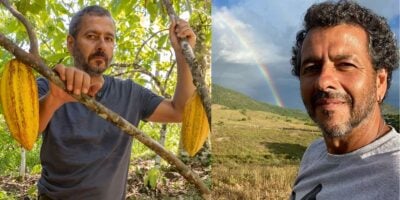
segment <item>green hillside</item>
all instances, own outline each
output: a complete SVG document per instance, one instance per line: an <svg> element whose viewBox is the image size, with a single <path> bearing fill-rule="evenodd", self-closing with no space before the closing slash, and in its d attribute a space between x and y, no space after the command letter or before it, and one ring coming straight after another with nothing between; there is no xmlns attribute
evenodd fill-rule
<svg viewBox="0 0 400 200"><path fill-rule="evenodd" d="M387 104L383 104L381 108L382 108L382 113L385 115L399 115L400 113L399 109L391 105Z"/></svg>
<svg viewBox="0 0 400 200"><path fill-rule="evenodd" d="M212 103L222 105L232 109L244 109L262 111L269 112L280 115L294 117L298 119L309 120L308 115L304 112L300 110L287 108L283 108L255 100L243 94L236 91L225 88L216 84L212 84Z"/></svg>
<svg viewBox="0 0 400 200"><path fill-rule="evenodd" d="M302 120L311 121L307 114L300 110L293 109L287 108L283 108L266 103L255 100L243 94L233 90L225 88L216 84L212 84L212 103L222 105L227 107L231 109L253 110L269 112L280 115L284 116L293 117ZM387 104L382 104L382 110L386 122L396 128L396 130L399 130L399 126L400 120L399 109Z"/></svg>
<svg viewBox="0 0 400 200"><path fill-rule="evenodd" d="M213 199L229 200L234 199L287 199L290 195L300 160L307 147L312 141L321 136L319 129L309 119L303 120L307 115L298 111L287 110L256 101L239 93L217 86L213 86L212 124L213 130L211 135L212 151L212 165Z"/></svg>

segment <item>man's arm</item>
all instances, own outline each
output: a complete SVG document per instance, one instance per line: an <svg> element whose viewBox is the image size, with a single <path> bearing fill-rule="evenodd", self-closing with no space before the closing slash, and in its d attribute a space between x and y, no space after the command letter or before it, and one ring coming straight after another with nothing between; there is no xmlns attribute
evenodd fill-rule
<svg viewBox="0 0 400 200"><path fill-rule="evenodd" d="M171 44L174 50L176 56L177 66L177 83L175 88L175 92L172 100L165 100L160 103L153 113L147 120L155 122L181 122L184 108L186 102L189 98L195 91L195 87L192 81L192 77L189 66L186 61L179 43L179 39L186 38L193 49L195 45L196 37L194 33L187 22L182 20L178 20L177 22L173 21L170 27L169 31Z"/></svg>
<svg viewBox="0 0 400 200"><path fill-rule="evenodd" d="M63 65L59 64L53 69L57 72L61 79L66 85L68 91L72 92L77 95L79 95L82 93L94 96L101 87L104 82L98 81L94 82L92 78L85 72L73 67L67 68ZM56 110L64 104L70 102L77 101L63 90L51 82L49 80L49 90L46 95L42 96L39 100L39 132L43 132L47 126L53 115Z"/></svg>

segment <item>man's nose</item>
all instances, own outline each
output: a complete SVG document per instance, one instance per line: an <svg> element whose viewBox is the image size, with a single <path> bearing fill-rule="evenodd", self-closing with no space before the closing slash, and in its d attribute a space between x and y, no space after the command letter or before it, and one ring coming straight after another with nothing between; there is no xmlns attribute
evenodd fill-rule
<svg viewBox="0 0 400 200"><path fill-rule="evenodd" d="M321 70L319 75L315 83L316 90L317 89L321 91L325 91L329 89L336 89L337 87L338 81L337 72L335 67L333 63L332 63L326 62L328 63L324 63Z"/></svg>
<svg viewBox="0 0 400 200"><path fill-rule="evenodd" d="M106 42L104 37L99 37L99 39L97 41L96 47L97 51L104 51L106 48Z"/></svg>

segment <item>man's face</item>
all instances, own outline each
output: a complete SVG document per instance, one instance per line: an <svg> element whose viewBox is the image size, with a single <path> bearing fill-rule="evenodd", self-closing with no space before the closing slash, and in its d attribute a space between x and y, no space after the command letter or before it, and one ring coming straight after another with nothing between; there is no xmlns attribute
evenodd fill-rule
<svg viewBox="0 0 400 200"><path fill-rule="evenodd" d="M113 22L111 18L106 16L95 16L85 15L82 19L79 31L75 39L71 36L68 37L68 47L74 58L75 67L79 68L83 70L92 76L98 76L102 74L108 67L112 59L113 55L113 51L115 43L115 27Z"/></svg>
<svg viewBox="0 0 400 200"><path fill-rule="evenodd" d="M376 73L373 68L370 56L368 52L368 38L366 32L359 26L343 24L328 28L316 28L311 30L307 35L303 43L301 54L300 84L303 101L310 116L319 126L322 130L325 136L332 137L344 136L366 119L376 104Z"/></svg>

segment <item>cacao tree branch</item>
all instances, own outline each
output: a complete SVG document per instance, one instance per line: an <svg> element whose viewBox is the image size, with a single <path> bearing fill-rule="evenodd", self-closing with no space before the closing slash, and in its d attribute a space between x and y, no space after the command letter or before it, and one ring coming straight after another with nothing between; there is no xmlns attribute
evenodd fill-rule
<svg viewBox="0 0 400 200"><path fill-rule="evenodd" d="M134 63L130 64L122 63L115 63L110 66L119 67L125 67L134 66L134 69L129 71L117 74L115 74L115 76L119 76L123 74L130 73L138 72L146 75L149 76L157 87L160 92L162 96L166 97L165 94L165 87L162 86L160 80L153 74L147 70L143 67L139 65ZM169 96L169 94L167 98L171 98Z"/></svg>
<svg viewBox="0 0 400 200"><path fill-rule="evenodd" d="M168 31L168 29L164 29L160 30L154 33L141 44L143 45L141 45L136 53L134 61L135 59L135 61L139 60L139 55L144 46L154 37L158 34L164 31Z"/></svg>
<svg viewBox="0 0 400 200"><path fill-rule="evenodd" d="M199 94L202 100L203 105L206 113L210 129L211 129L211 100L207 86L204 79L204 76L201 71L200 68L199 64L196 59L192 49L188 42L189 41L182 39L184 40L180 40L180 44L185 58L190 67L193 79L193 83L196 87ZM171 21L174 20L178 17L175 12L170 1L168 0L163 0L164 6L165 4L166 9Z"/></svg>
<svg viewBox="0 0 400 200"><path fill-rule="evenodd" d="M151 149L172 165L176 167L181 175L196 186L204 198L209 197L210 191L206 185L202 181L199 176L195 173L180 160L171 152L167 150L158 143L144 133L142 132L129 122L114 112L110 110L87 95L77 95L69 93L70 95L91 110L97 113L102 118L112 123L128 134L132 136ZM40 57L38 49L38 42L33 28L29 22L23 15L13 8L7 0L0 0L0 1L17 19L23 23L28 34L30 42L30 53L28 53L15 44L4 35L0 33L0 46L2 46L19 60L24 63L33 68L43 76L64 90L66 89L64 84L58 76L51 70L49 68Z"/></svg>
<svg viewBox="0 0 400 200"><path fill-rule="evenodd" d="M186 0L186 6L190 16L191 14L192 16L192 8L190 3L189 0Z"/></svg>
<svg viewBox="0 0 400 200"><path fill-rule="evenodd" d="M200 177L196 174L171 152L167 150L158 143L144 133L142 132L129 122L117 114L96 101L91 97L87 95L76 95L70 92L70 95L91 110L97 113L102 118L112 123L128 134L134 137L142 143L162 157L166 161L177 168L180 174L196 186L202 195L206 197L210 194L210 191L206 185L201 181ZM48 67L38 56L26 52L2 34L0 32L0 45L15 56L19 60L24 63L33 68L42 75L59 87L65 90L65 85L57 75L51 70Z"/></svg>
<svg viewBox="0 0 400 200"><path fill-rule="evenodd" d="M22 23L27 31L30 42L30 53L31 53L36 56L39 57L38 43L36 35L33 27L25 17L17 10L12 6L8 0L0 0L0 1L12 14L15 17Z"/></svg>
<svg viewBox="0 0 400 200"><path fill-rule="evenodd" d="M165 77L164 84L163 82L163 87L166 88L169 80L169 78L176 64L176 62L173 62L171 65L171 66L167 72L166 76Z"/></svg>

